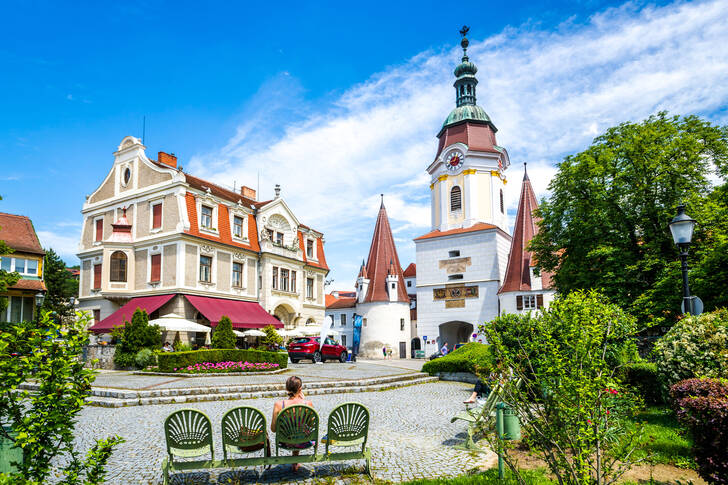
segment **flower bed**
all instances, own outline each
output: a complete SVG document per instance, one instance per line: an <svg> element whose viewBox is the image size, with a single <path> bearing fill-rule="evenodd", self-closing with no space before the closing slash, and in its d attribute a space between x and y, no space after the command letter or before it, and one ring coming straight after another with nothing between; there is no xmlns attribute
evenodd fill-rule
<svg viewBox="0 0 728 485"><path fill-rule="evenodd" d="M226 361L217 363L207 362L192 364L186 367L174 368L174 372L181 373L214 373L257 372L278 370L280 366L278 363L258 362Z"/></svg>

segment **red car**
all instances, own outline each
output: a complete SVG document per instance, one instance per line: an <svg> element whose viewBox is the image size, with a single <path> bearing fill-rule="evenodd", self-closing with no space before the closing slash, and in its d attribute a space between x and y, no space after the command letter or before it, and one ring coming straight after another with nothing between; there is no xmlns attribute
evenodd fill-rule
<svg viewBox="0 0 728 485"><path fill-rule="evenodd" d="M326 338L322 349L320 346L320 337L300 337L292 340L288 346L288 354L292 363L297 363L302 359L311 359L313 363L323 362L326 360L338 360L343 363L346 362L348 354L346 347L338 344L331 338Z"/></svg>

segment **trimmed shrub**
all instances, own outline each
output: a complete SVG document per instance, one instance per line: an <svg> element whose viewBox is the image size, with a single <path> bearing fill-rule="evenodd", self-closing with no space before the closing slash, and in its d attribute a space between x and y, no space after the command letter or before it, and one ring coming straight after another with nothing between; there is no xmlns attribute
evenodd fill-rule
<svg viewBox="0 0 728 485"><path fill-rule="evenodd" d="M213 349L235 349L236 337L233 331L231 320L226 316L222 316L214 330L211 342Z"/></svg>
<svg viewBox="0 0 728 485"><path fill-rule="evenodd" d="M136 353L145 348L154 350L161 349L161 334L159 326L155 325L149 325L147 312L139 308L137 308L132 317L132 321L124 323L123 330L115 332L120 337L120 341L116 348L114 359L116 366L124 368L134 366Z"/></svg>
<svg viewBox="0 0 728 485"><path fill-rule="evenodd" d="M661 339L656 342L653 353L662 385L665 391L669 390L672 385L679 381L696 377L715 378L728 376L728 309L719 309L714 312L684 318L674 325Z"/></svg>
<svg viewBox="0 0 728 485"><path fill-rule="evenodd" d="M722 379L689 379L678 382L670 388L670 393L679 421L689 428L694 441L693 449L700 476L708 482L718 484L728 484L728 380Z"/></svg>
<svg viewBox="0 0 728 485"><path fill-rule="evenodd" d="M145 368L156 363L156 358L154 353L150 349L146 348L136 353L134 360L137 367L141 369Z"/></svg>
<svg viewBox="0 0 728 485"><path fill-rule="evenodd" d="M476 372L487 373L491 372L495 365L490 351L487 345L476 342L471 342L444 356L428 362L423 365L422 371L433 375L442 372L466 372L475 374Z"/></svg>
<svg viewBox="0 0 728 485"><path fill-rule="evenodd" d="M619 369L618 373L625 385L629 387L636 393L642 397L646 404L664 404L665 400L663 396L662 389L658 379L658 373L657 364L650 362L635 362L626 364Z"/></svg>
<svg viewBox="0 0 728 485"><path fill-rule="evenodd" d="M160 372L174 372L174 369L207 362L214 363L231 361L238 362L238 361L255 363L260 362L275 363L279 364L279 368L287 368L288 356L286 352L273 352L253 350L225 349L213 349L211 350L204 350L181 352L162 353L158 355L158 364Z"/></svg>

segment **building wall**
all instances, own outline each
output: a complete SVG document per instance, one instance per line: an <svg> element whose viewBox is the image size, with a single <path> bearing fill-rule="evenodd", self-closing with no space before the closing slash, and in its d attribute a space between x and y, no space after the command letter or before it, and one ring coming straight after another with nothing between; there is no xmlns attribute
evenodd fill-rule
<svg viewBox="0 0 728 485"><path fill-rule="evenodd" d="M544 308L548 308L550 304L555 298L555 290L534 290L532 291L527 291L509 292L499 295L500 303L500 310L501 314L511 313L512 314L523 314L532 311L526 309L518 310L516 297L519 295L543 295L543 302Z"/></svg>
<svg viewBox="0 0 728 485"><path fill-rule="evenodd" d="M356 307L349 307L351 308L329 309L325 309L325 316L332 318L333 324L332 329L337 331L340 335L335 337L336 340L343 345L345 345L351 352L353 340L353 326L354 316L356 313ZM344 326L341 325L341 316L342 314L346 316L346 321ZM341 336L345 337L345 343Z"/></svg>
<svg viewBox="0 0 728 485"><path fill-rule="evenodd" d="M408 302L373 302L357 304L356 313L366 320L366 326L362 326L359 355L364 358L383 359L382 346L392 349L393 358L399 358L399 342L404 342L406 346L406 356L410 355L411 340L410 331L410 311ZM404 330L400 330L401 319L404 319Z"/></svg>

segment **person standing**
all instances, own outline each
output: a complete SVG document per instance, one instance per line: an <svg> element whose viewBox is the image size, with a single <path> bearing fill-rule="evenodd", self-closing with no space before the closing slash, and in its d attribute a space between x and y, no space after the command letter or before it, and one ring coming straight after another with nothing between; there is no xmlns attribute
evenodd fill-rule
<svg viewBox="0 0 728 485"><path fill-rule="evenodd" d="M383 358L386 359L387 355L387 350L386 346L383 346L382 350L383 354Z"/></svg>
<svg viewBox="0 0 728 485"><path fill-rule="evenodd" d="M448 345L446 341L440 350L441 354L444 356L448 354Z"/></svg>

